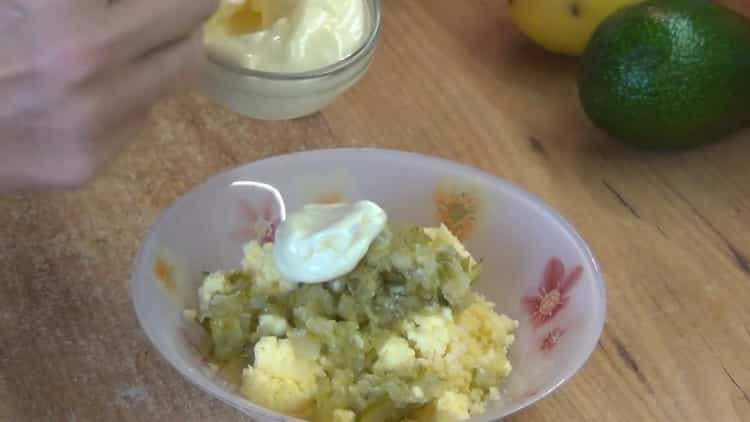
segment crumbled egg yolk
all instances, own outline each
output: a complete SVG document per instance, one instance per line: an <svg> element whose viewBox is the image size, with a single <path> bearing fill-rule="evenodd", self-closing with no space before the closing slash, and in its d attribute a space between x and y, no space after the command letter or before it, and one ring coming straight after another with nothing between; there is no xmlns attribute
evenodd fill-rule
<svg viewBox="0 0 750 422"><path fill-rule="evenodd" d="M465 420L470 418L471 414L469 410L470 406L470 400L468 396L464 394L460 394L452 391L448 391L441 396L437 401L429 404L417 410L410 421L417 422L452 422Z"/></svg>
<svg viewBox="0 0 750 422"><path fill-rule="evenodd" d="M264 314L259 317L258 331L265 335L282 336L286 334L287 329L288 325L286 319L277 315L269 314Z"/></svg>
<svg viewBox="0 0 750 422"><path fill-rule="evenodd" d="M201 313L205 315L208 311L211 304L211 300L213 296L219 293L223 293L227 290L226 279L222 272L217 272L209 275L204 281L202 285L199 289L199 293L200 309Z"/></svg>
<svg viewBox="0 0 750 422"><path fill-rule="evenodd" d="M459 254L461 256L465 258L469 258L474 265L476 262L458 238L449 230L442 222L439 227L428 227L423 229L425 234L431 238L434 242L447 244L453 247Z"/></svg>
<svg viewBox="0 0 750 422"><path fill-rule="evenodd" d="M336 409L333 413L333 422L356 422L356 414L349 410L340 409Z"/></svg>
<svg viewBox="0 0 750 422"><path fill-rule="evenodd" d="M301 309L294 308L292 314L266 309L257 316L257 324L251 329L241 324L242 317L208 319L215 350L229 356L226 345L251 344L253 361L242 370L240 390L243 395L259 405L290 415L315 421L351 422L358 421L379 421L393 417L404 422L450 422L463 420L484 413L487 400L498 399L498 382L508 376L512 368L506 352L512 343L518 322L495 312L492 304L477 294L468 305L453 309L449 306L429 307L408 315L386 330L387 336L377 340L366 333L363 326L349 334L349 347L364 351L373 346L374 354L367 377L404 380L408 387L398 398L409 411L398 410L388 398L357 409L357 401L384 386L339 375L331 362L337 358L336 353L320 348L345 321L338 322L322 317L316 307L326 305L314 296L305 296ZM241 270L252 276L252 293L281 296L294 293L300 286L282 280L274 264L273 245L250 242L245 247ZM207 276L199 292L199 322L213 309L224 315L227 311L221 307L223 297L234 294L230 273L217 272ZM472 266L479 265L445 226L423 229L434 248L451 247ZM317 409L322 392L322 384L336 391L351 391L351 402L331 402L328 410ZM416 385L414 373L426 373L440 380L440 388L437 392L428 385ZM343 298L352 286L345 287L343 280L330 283L329 290ZM259 338L253 343L247 340L253 331ZM298 318L304 318L307 329L300 329ZM184 315L195 317L196 312L190 311Z"/></svg>
<svg viewBox="0 0 750 422"><path fill-rule="evenodd" d="M320 368L315 361L301 358L296 355L288 339L281 339L271 336L260 338L254 349L255 357L255 364L244 369L243 374L241 391L245 395L252 398L257 404L271 408L287 414L303 417L309 414L314 401L317 390L316 376L320 374Z"/></svg>
<svg viewBox="0 0 750 422"><path fill-rule="evenodd" d="M397 372L412 369L416 363L414 350L410 347L408 342L404 338L398 337L390 337L378 351L378 359L375 363L373 369L377 372L383 372L388 371Z"/></svg>
<svg viewBox="0 0 750 422"><path fill-rule="evenodd" d="M456 327L453 323L452 313L449 308L444 308L443 314L434 315L415 315L412 319L408 320L404 323L407 337L414 345L424 359L431 360L442 358L445 354L451 339L455 334L453 331Z"/></svg>

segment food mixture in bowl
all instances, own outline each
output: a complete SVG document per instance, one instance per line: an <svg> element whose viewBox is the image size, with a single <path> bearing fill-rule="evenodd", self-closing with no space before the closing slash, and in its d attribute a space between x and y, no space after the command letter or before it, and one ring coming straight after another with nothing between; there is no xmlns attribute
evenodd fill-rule
<svg viewBox="0 0 750 422"><path fill-rule="evenodd" d="M471 289L480 274L481 266L445 226L425 227L387 223L384 212L374 203L364 202L353 205L310 205L288 216L279 228L275 243L250 242L245 246L241 268L208 274L199 290L199 309L185 311L185 315L203 325L207 332L205 348L218 371L237 386L243 396L258 405L310 421L460 421L483 413L487 402L500 396L499 388L512 369L507 355L519 323L493 310L493 304ZM322 264L338 257L353 265L335 265L327 278ZM296 283L282 278L280 274L298 275ZM314 276L308 277L298 268L310 268ZM305 262L292 269L294 256Z"/></svg>

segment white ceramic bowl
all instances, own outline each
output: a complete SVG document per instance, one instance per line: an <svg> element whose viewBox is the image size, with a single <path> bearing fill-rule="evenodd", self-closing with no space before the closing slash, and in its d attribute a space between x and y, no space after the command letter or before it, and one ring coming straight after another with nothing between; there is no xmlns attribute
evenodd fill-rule
<svg viewBox="0 0 750 422"><path fill-rule="evenodd" d="M207 52L208 58L202 81L203 92L211 99L235 112L257 119L268 120L285 120L297 118L312 114L326 107L355 84L367 71L375 53L381 29L381 0L365 0L370 30L362 46L347 57L329 66L311 71L299 73L277 73L253 70L238 66L218 53Z"/></svg>
<svg viewBox="0 0 750 422"><path fill-rule="evenodd" d="M566 221L537 198L494 176L449 161L403 152L372 149L336 149L300 153L265 159L215 176L174 203L156 222L139 250L131 282L131 291L137 316L149 339L167 360L192 383L259 421L297 421L261 408L242 398L210 372L196 348L202 330L183 321L182 309L196 306L196 291L202 279L201 272L236 267L240 263L242 245L251 238L269 236L286 209L294 209L312 201L372 199L381 205L393 220L432 226L441 221L463 236L471 253L484 259L483 273L476 288L497 304L497 310L520 321L517 339L510 351L514 371L503 388L502 400L491 403L486 413L472 421L487 421L505 417L543 398L579 371L596 346L605 322L605 289L598 266L584 241Z"/></svg>

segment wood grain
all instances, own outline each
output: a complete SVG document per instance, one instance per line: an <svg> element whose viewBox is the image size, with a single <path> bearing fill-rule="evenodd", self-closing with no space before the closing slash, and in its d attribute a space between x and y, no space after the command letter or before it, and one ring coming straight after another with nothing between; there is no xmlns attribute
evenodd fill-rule
<svg viewBox="0 0 750 422"><path fill-rule="evenodd" d="M576 60L549 55L529 43L511 24L503 1L386 0L383 38L372 70L357 86L321 114L290 122L265 123L243 118L221 109L195 92L159 103L145 132L104 176L84 191L0 197L0 421L202 421L240 421L244 417L189 385L148 344L135 319L126 285L133 255L145 231L165 206L208 176L235 165L286 152L334 146L377 146L429 153L466 163L506 178L546 199L577 227L591 245L602 266L608 286L608 323L598 348L580 374L551 397L515 416L510 421L750 421L750 164L750 133L745 131L709 147L670 154L647 153L626 148L593 128L579 109L576 90Z"/></svg>

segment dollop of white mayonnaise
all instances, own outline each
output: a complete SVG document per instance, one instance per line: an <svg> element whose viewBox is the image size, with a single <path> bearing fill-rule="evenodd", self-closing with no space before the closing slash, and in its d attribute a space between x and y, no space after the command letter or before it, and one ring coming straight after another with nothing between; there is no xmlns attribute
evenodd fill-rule
<svg viewBox="0 0 750 422"><path fill-rule="evenodd" d="M227 19L249 0L223 0L219 12L206 28L205 39L207 48L240 65L255 70L284 73L309 71L327 66L346 58L361 46L370 29L369 14L365 0L265 0L265 2L254 0L273 21L267 27L257 31L243 34L233 34L228 32L223 19Z"/></svg>
<svg viewBox="0 0 750 422"><path fill-rule="evenodd" d="M287 281L299 283L319 283L333 280L352 271L366 254L371 244L386 226L387 216L384 210L371 201L361 201L353 204L310 204L287 216L286 220L277 229L273 251L275 262L281 277Z"/></svg>

